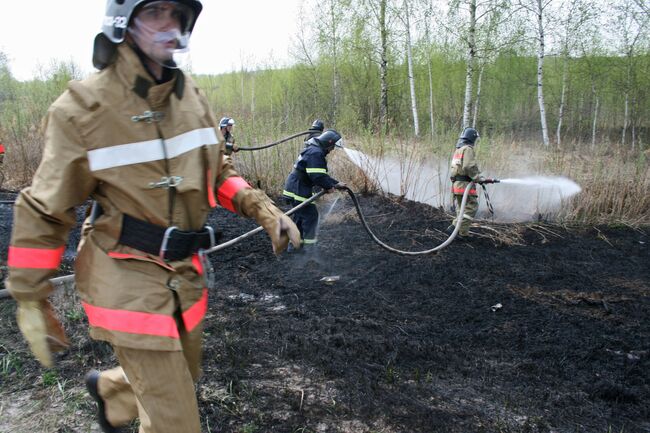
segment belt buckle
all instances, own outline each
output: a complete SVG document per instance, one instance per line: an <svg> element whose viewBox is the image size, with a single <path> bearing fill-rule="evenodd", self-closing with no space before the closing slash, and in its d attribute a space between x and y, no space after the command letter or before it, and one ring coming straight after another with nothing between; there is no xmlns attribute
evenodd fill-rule
<svg viewBox="0 0 650 433"><path fill-rule="evenodd" d="M171 226L166 229L164 234L159 253L159 257L164 261L166 260L165 257L168 248L168 244L172 233L174 230L178 230L177 226Z"/></svg>

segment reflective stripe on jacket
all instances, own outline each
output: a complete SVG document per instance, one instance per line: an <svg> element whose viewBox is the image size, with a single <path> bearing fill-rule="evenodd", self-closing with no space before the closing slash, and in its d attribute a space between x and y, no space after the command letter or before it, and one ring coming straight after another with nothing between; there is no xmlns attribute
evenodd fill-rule
<svg viewBox="0 0 650 433"><path fill-rule="evenodd" d="M450 174L452 177L457 176L466 176L472 179L476 179L480 173L475 157L474 149L472 145L467 144L455 149L452 159ZM457 195L463 195L469 183L468 181L455 180L452 185L452 194ZM471 195L478 196L477 189L471 188L469 194Z"/></svg>
<svg viewBox="0 0 650 433"><path fill-rule="evenodd" d="M91 336L120 346L157 350L181 350L175 320L182 320L186 329L191 330L203 320L207 306L207 294L198 261L190 258L174 262L164 262L159 257L119 244L123 213L160 226L175 226L182 230L200 230L211 208L218 205L247 217L256 217L262 202L272 205L266 194L252 188L236 172L229 157L224 156L223 142L207 102L191 79L179 72L171 81L158 85L153 83L135 53L125 44L121 44L114 64L81 82L70 82L68 90L49 108L45 124L45 144L42 161L30 186L21 192L15 204L14 227L9 254L9 290L16 300L34 300L46 298L52 289L49 280L58 269L69 230L76 224L75 209L91 195L104 211L91 225L85 222L75 265L75 278L91 328Z"/></svg>
<svg viewBox="0 0 650 433"><path fill-rule="evenodd" d="M307 143L307 147L302 150L298 159L294 165L294 169L287 178L283 192L284 196L300 201L305 201L313 195L313 187L318 186L326 190L333 188L339 182L328 174L328 169L325 152L314 139L310 139Z"/></svg>

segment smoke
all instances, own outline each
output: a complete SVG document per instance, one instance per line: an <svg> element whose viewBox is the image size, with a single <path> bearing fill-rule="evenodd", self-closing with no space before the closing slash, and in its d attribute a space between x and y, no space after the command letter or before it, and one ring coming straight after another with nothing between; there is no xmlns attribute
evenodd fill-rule
<svg viewBox="0 0 650 433"><path fill-rule="evenodd" d="M501 183L485 185L496 214L492 215L488 212L485 198L480 187L479 210L478 217L491 219L501 222L518 222L535 221L541 218L553 220L566 204L567 200L581 191L581 187L569 178L558 176L527 176L529 177L503 179ZM449 160L433 159L425 161L405 162L392 158L374 158L356 150L344 148L348 157L372 179L376 181L384 192L389 193L451 211L451 199L449 173ZM499 177L488 172L483 172L486 177Z"/></svg>

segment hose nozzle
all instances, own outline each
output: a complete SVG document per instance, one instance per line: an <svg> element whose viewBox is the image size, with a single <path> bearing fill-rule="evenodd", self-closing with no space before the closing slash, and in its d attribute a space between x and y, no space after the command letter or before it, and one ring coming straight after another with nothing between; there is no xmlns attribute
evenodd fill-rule
<svg viewBox="0 0 650 433"><path fill-rule="evenodd" d="M486 178L481 181L477 182L478 183L482 185L485 184L501 183L499 179Z"/></svg>

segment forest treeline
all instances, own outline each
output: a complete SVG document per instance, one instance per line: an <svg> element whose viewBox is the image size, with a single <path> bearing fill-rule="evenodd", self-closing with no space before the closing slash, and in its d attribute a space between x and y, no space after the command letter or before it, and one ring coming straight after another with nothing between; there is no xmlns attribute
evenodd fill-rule
<svg viewBox="0 0 650 433"><path fill-rule="evenodd" d="M350 134L371 132L423 137L455 135L465 126L475 126L487 136L504 136L519 140L560 144L564 141L597 144L619 144L631 148L647 146L650 122L650 8L645 0L588 1L584 0L448 0L304 0L298 19L302 25L291 46L293 65L279 68L272 64L251 66L243 63L239 71L226 74L196 76L197 81L210 100L217 115L231 115L251 131L271 130L278 133L302 129L312 118L320 118ZM69 79L81 78L78 65L67 63L54 64L33 81L19 82L11 76L11 60L0 52L0 128L19 139L39 122L51 101L63 91Z"/></svg>
<svg viewBox="0 0 650 433"><path fill-rule="evenodd" d="M318 117L345 130L395 133L408 136L432 137L457 133L465 126L475 126L486 133L558 145L564 141L597 144L619 143L632 148L647 145L650 122L650 8L645 0L616 0L612 2L576 0L484 0L423 1L419 0L323 0L304 2L303 30L296 36L292 52L295 64L289 68L253 70L243 64L239 72L213 77L197 77L219 113L228 113L253 123L262 121L277 127Z"/></svg>
<svg viewBox="0 0 650 433"><path fill-rule="evenodd" d="M308 128L316 117L324 120L327 127L336 127L354 147L374 156L393 155L415 166L414 162L435 154L444 159L464 126L475 126L483 136L477 154L483 167L505 173L525 160L534 173L565 175L579 182L584 192L566 209L570 219L585 221L621 221L636 225L650 222L650 163L650 6L643 0L304 0L299 17L300 29L292 41L290 65L244 61L237 72L211 75L192 75L210 102L217 119L225 115L236 118L235 135L240 146L262 144ZM69 80L83 78L80 66L69 62L54 63L30 81L16 81L11 72L11 60L0 51L0 140L7 146L6 175L12 189L28 185L41 157L43 139L40 124L50 104L64 91ZM279 190L301 144L265 152L240 152L236 158L241 172L270 193Z"/></svg>

